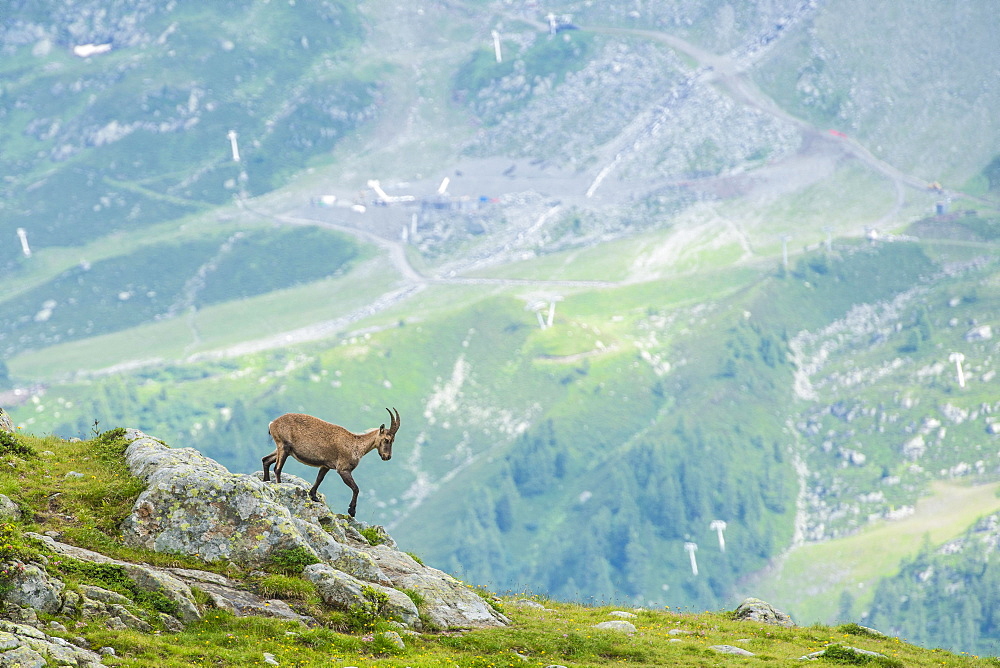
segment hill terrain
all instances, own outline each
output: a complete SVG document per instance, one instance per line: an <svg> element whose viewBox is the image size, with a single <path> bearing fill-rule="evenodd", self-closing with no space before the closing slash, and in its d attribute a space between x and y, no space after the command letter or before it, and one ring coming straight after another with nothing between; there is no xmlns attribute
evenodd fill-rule
<svg viewBox="0 0 1000 668"><path fill-rule="evenodd" d="M862 661L885 666L984 666L997 662L918 647L858 625L800 627L762 601L748 600L734 612L696 614L669 610L587 607L516 594L500 597L479 587L476 591L400 551L384 528L360 523L307 500L307 481L290 478L281 483L262 483L258 477L234 475L189 449L172 449L134 430L116 429L95 433L85 441L17 434L0 428L0 510L3 514L0 580L1 661L23 665L158 666L330 665L428 666L568 665L696 665L811 658L825 662ZM400 566L411 573L406 595L374 580L400 577ZM282 543L290 525L299 540L318 517L317 530L294 548ZM223 520L235 532L204 531L192 525ZM271 525L263 540L243 531L262 522ZM460 604L440 598L443 584L465 600ZM188 511L183 517L168 511L179 503ZM477 606L493 617L473 619ZM338 547L339 557L325 550L321 545ZM180 490L207 492L199 499ZM176 540L191 541L178 551Z"/></svg>
<svg viewBox="0 0 1000 668"><path fill-rule="evenodd" d="M1000 630L984 607L958 605L955 629L929 632L916 611L897 602L933 581L938 591L971 592L988 575L996 505L986 491L998 479L996 373L998 193L996 125L985 111L996 106L1000 80L984 69L1000 26L987 4L933 2L913 11L826 2L550 3L544 12L530 3L235 3L222 9L185 2L122 6L86 0L13 7L0 35L4 182L0 186L0 352L0 402L28 432L86 436L97 425L130 424L196 447L238 473L252 473L270 449L266 424L284 411L308 412L358 430L379 425L386 407L398 407L403 421L393 462L361 465L361 513L452 573L497 590L532 590L559 599L718 609L735 607L750 587L789 595L774 602L805 623L867 621L886 614L907 639L991 654ZM863 541L864 536L903 535L929 505L942 508L927 539ZM837 575L816 582L807 561L817 553ZM336 509L349 491L332 478L323 488ZM976 510L952 501L975 497ZM986 559L982 576L967 564Z"/></svg>

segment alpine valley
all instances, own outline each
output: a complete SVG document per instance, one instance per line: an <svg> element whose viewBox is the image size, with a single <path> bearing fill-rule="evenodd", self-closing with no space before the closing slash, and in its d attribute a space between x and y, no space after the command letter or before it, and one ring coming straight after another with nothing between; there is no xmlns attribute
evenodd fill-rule
<svg viewBox="0 0 1000 668"><path fill-rule="evenodd" d="M402 416L391 462L367 456L353 475L361 487L357 519L386 526L399 545L446 572L497 591L535 593L558 600L701 610L732 609L748 595L767 599L803 624L857 622L926 646L995 655L1000 639L1000 346L1000 60L1000 12L987 0L871 3L860 0L360 0L170 0L5 0L0 14L0 403L23 432L85 438L120 425L199 451L236 473L253 473L272 449L267 423L285 412L305 412L358 432L387 423L386 407ZM351 491L334 475L321 488L334 512L345 512ZM312 481L317 470L289 463L287 470Z"/></svg>

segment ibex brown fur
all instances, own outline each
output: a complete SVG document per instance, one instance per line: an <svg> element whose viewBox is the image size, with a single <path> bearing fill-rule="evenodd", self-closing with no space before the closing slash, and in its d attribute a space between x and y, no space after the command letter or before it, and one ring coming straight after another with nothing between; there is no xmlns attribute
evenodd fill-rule
<svg viewBox="0 0 1000 668"><path fill-rule="evenodd" d="M394 413L387 408L391 419L389 429L383 424L377 429L373 429L361 434L355 434L342 427L305 414L293 413L284 414L270 423L269 432L276 445L275 452L262 458L264 482L269 480L269 467L274 464L275 481L279 483L282 469L287 457L291 456L304 464L320 468L316 481L309 493L311 499L318 502L317 489L329 470L336 470L353 493L348 512L351 517L355 516L359 489L351 474L365 454L377 449L383 461L391 459L393 441L400 424L399 410Z"/></svg>

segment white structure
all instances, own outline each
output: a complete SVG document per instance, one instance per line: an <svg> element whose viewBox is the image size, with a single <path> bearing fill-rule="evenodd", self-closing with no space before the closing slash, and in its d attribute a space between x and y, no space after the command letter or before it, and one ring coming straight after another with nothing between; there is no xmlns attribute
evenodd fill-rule
<svg viewBox="0 0 1000 668"><path fill-rule="evenodd" d="M965 378L962 364L965 358L964 354L957 352L952 352L949 357L949 361L955 362L956 366L958 383L963 389L965 386Z"/></svg>
<svg viewBox="0 0 1000 668"><path fill-rule="evenodd" d="M789 235L783 235L781 238L782 244L783 266L787 272L788 266L788 253L787 246L788 242L792 237Z"/></svg>
<svg viewBox="0 0 1000 668"><path fill-rule="evenodd" d="M553 327L554 316L556 307L556 302L564 300L562 296L553 296L549 304L549 308L547 322L547 327Z"/></svg>
<svg viewBox="0 0 1000 668"><path fill-rule="evenodd" d="M31 257L31 250L28 244L26 232L25 228L17 228L16 232L20 240L22 251L25 257Z"/></svg>
<svg viewBox="0 0 1000 668"><path fill-rule="evenodd" d="M494 45L495 57L497 64L502 63L502 56L500 38L500 33L496 30L492 30L491 33L493 40Z"/></svg>
<svg viewBox="0 0 1000 668"><path fill-rule="evenodd" d="M535 313L541 330L546 329L546 322L542 315L542 311L546 309L547 303L543 299L529 304L526 306L526 310L529 310Z"/></svg>
<svg viewBox="0 0 1000 668"><path fill-rule="evenodd" d="M450 183L450 177L444 177L437 190L437 194L443 196L446 194L448 187Z"/></svg>
<svg viewBox="0 0 1000 668"><path fill-rule="evenodd" d="M240 159L237 140L237 133L231 129L226 136L230 139L232 154L232 158L234 162L239 163Z"/></svg>
<svg viewBox="0 0 1000 668"><path fill-rule="evenodd" d="M821 229L826 233L827 237L826 243L827 251L828 253L832 252L832 234L833 228L829 226L825 226Z"/></svg>
<svg viewBox="0 0 1000 668"><path fill-rule="evenodd" d="M727 526L726 522L722 520L713 520L710 524L710 529L717 531L720 549L723 552L725 552L725 542L724 533L723 533Z"/></svg>
<svg viewBox="0 0 1000 668"><path fill-rule="evenodd" d="M684 546L685 550L689 553L691 566L693 575L698 576L698 568L695 553L698 548L696 543L692 542L685 542Z"/></svg>
<svg viewBox="0 0 1000 668"><path fill-rule="evenodd" d="M380 181L372 179L367 181L367 186L374 191L379 201L385 204L408 202L413 202L416 198L412 195L390 196L381 188Z"/></svg>
<svg viewBox="0 0 1000 668"><path fill-rule="evenodd" d="M549 34L554 35L557 30L557 25L556 17L554 13L549 13L546 18L547 18L549 27Z"/></svg>
<svg viewBox="0 0 1000 668"><path fill-rule="evenodd" d="M91 44L78 45L73 47L73 54L78 57L84 58L88 58L93 55L97 55L109 52L112 50L112 44L108 43L102 44Z"/></svg>

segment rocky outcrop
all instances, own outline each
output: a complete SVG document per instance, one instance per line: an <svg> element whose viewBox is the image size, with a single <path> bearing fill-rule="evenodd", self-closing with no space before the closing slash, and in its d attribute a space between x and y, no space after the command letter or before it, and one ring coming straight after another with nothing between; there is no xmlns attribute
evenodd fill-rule
<svg viewBox="0 0 1000 668"><path fill-rule="evenodd" d="M51 577L41 568L35 564L26 564L16 560L5 563L5 570L11 574L7 576L11 589L5 598L8 605L15 605L25 607L37 612L52 614L59 612L63 605L62 593L65 586L60 580Z"/></svg>
<svg viewBox="0 0 1000 668"><path fill-rule="evenodd" d="M349 609L365 585L384 593L393 603L393 613L408 625L418 626L422 623L415 606L403 591L414 591L422 601L419 614L437 628L465 628L502 625L509 621L469 588L443 572L423 566L395 548L395 543L380 527L373 532L386 542L373 547L358 531L367 527L349 517L333 514L325 504L309 500L309 482L285 473L280 484L263 481L261 477L234 473L190 448L172 449L138 431L130 430L128 435L133 441L125 452L129 469L148 484L121 528L127 545L168 553L195 555L207 561L230 561L246 566L318 564L305 573L317 586L329 604Z"/></svg>
<svg viewBox="0 0 1000 668"><path fill-rule="evenodd" d="M0 522L18 521L22 518L22 513L18 505L5 495L0 494Z"/></svg>
<svg viewBox="0 0 1000 668"><path fill-rule="evenodd" d="M788 614L776 609L768 603L760 599L754 598L746 598L734 612L734 616L735 620L751 621L787 627L791 627L795 625L792 619Z"/></svg>
<svg viewBox="0 0 1000 668"><path fill-rule="evenodd" d="M285 602L275 599L263 599L243 589L234 581L216 573L185 568L159 568L112 559L99 553L62 543L50 537L31 533L27 534L40 541L55 554L86 562L119 565L127 576L139 589L152 593L161 593L174 603L180 620L164 619L168 630L178 624L200 618L200 613L195 603L192 588L196 588L208 595L215 607L228 611L237 616L265 616L312 623L311 619L294 612ZM118 594L96 587L80 586L80 592L84 598L79 603L86 616L105 614L111 618L120 616L118 608L108 612L107 604L123 605L129 600ZM124 627L137 628L126 618L121 618Z"/></svg>
<svg viewBox="0 0 1000 668"><path fill-rule="evenodd" d="M844 664L860 664L874 662L873 660L879 658L886 659L886 655L869 650L836 644L833 644L821 650L800 657L800 660L816 660L822 658Z"/></svg>
<svg viewBox="0 0 1000 668"><path fill-rule="evenodd" d="M100 655L90 650L78 647L63 638L48 635L34 627L0 620L0 666L19 666L23 668L41 668L48 665L60 665L90 667L102 666Z"/></svg>
<svg viewBox="0 0 1000 668"><path fill-rule="evenodd" d="M15 430L12 420L2 407L0 407L0 431L4 431L13 433Z"/></svg>
<svg viewBox="0 0 1000 668"><path fill-rule="evenodd" d="M350 610L359 607L373 615L380 614L397 620L408 626L415 627L420 625L419 614L416 606L410 598L399 590L374 583L367 583L322 563L309 565L304 571L304 576L315 584L320 595L327 604L340 609Z"/></svg>

